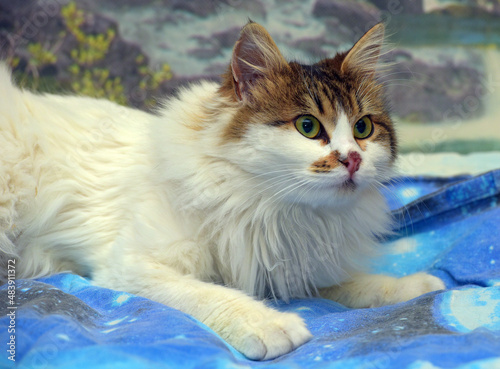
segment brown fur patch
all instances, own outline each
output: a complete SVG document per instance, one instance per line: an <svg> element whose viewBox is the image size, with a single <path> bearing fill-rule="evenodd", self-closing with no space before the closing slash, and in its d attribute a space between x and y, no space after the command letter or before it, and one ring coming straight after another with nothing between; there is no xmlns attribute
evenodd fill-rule
<svg viewBox="0 0 500 369"><path fill-rule="evenodd" d="M339 160L340 154L338 151L333 151L328 155L322 158L321 158L312 164L309 168L309 170L315 173L322 173L329 172L341 164Z"/></svg>
<svg viewBox="0 0 500 369"><path fill-rule="evenodd" d="M366 115L370 116L374 124L374 132L368 139L356 140L362 150L366 150L367 143L375 141L387 147L394 161L397 151L397 142L393 126L384 97L384 88L373 73L359 72L360 68L347 68L342 73L342 64L349 53L341 53L332 58L325 59L313 65L304 65L294 62L279 65L269 70L260 78L251 81L251 99L242 102L235 91L237 87L230 67L223 77L223 82L218 92L232 108L236 108L237 112L223 134L222 140L241 140L251 124L266 124L279 129L294 129L295 120L301 115L313 115L320 121L324 129L322 134L316 139L319 145L326 146L330 141L329 134L334 131L340 108L346 113L352 124ZM333 155L319 160L310 167L313 171L329 171L338 165L338 160Z"/></svg>

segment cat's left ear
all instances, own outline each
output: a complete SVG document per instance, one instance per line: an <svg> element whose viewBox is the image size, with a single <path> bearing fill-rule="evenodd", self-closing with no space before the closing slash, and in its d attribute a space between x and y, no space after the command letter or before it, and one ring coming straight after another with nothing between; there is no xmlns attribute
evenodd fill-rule
<svg viewBox="0 0 500 369"><path fill-rule="evenodd" d="M380 23L373 27L353 46L344 59L341 65L341 73L347 73L352 71L369 74L374 74L384 40L385 26Z"/></svg>
<svg viewBox="0 0 500 369"><path fill-rule="evenodd" d="M266 29L257 23L249 22L242 30L239 39L234 46L231 64L231 69L235 87L235 93L240 101L247 101L251 99L252 95L252 88L260 79L265 78L274 70L289 66Z"/></svg>

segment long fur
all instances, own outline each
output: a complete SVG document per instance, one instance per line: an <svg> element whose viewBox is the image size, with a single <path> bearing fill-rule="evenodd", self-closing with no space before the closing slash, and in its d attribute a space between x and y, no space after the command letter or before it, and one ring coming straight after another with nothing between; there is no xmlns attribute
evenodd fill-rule
<svg viewBox="0 0 500 369"><path fill-rule="evenodd" d="M396 151L392 124L379 97L375 81L365 107L382 123L373 139L357 142L353 139L352 117L363 113L353 99L332 103L327 82L303 75L305 68L294 62L283 67L281 57L254 59L280 66L265 65L264 72L271 75L251 74L245 76L235 68L222 86L207 81L180 91L178 97L168 100L156 116L105 101L82 97L32 94L13 85L8 69L0 64L0 263L15 256L17 278L35 277L68 270L88 276L98 285L135 293L173 306L206 323L248 357L258 359L277 357L311 338L302 320L296 315L277 312L248 296L288 298L314 296L319 289L330 288L323 293L359 307L413 297L392 278L370 278L370 284L353 283L345 290L330 289L350 279L362 267L364 259L372 253L377 239L389 230L390 218L383 197L377 190L380 182L388 178ZM305 109L323 119L325 133L321 141L306 138L279 117L291 120ZM234 60L239 61L238 49L255 47L278 55L275 44L262 26L252 25L241 34L256 32L260 37L242 37L243 46L235 48ZM344 76L351 81L343 86L335 74L345 55L314 67L337 88L355 94L357 76ZM340 158L354 151L363 163L352 180ZM419 293L438 288L442 284L419 277L410 281ZM252 97L240 101L238 78L246 84L242 92ZM295 82L309 77L307 85ZM312 95L308 83L317 85ZM355 63L361 63L361 56L355 55Z"/></svg>
<svg viewBox="0 0 500 369"><path fill-rule="evenodd" d="M3 114L0 127L3 189L2 211L2 252L21 256L20 277L33 277L67 269L90 275L128 224L140 215L144 223L138 233L146 233L148 228L167 227L163 248L182 239L196 239L200 248L215 251L217 272L224 283L263 298L270 293L284 299L314 295L316 288L340 283L358 268L363 256L371 253L375 236L385 232L389 221L384 201L376 190L366 192L354 205L337 211L333 208L315 208L307 204L279 200L274 189L267 190L259 185L260 180L227 161L227 148L219 144L219 133L230 118L230 114L215 114L213 110L222 104L216 94L217 85L206 83L182 92L179 98L168 103L160 118L106 102L87 98L42 96L19 90L10 83L10 76L4 66L0 73L3 94L1 111L12 115ZM188 125L184 123L186 113L196 118ZM209 127L202 135L197 126ZM154 143L152 153L149 137ZM37 247L29 247L34 241Z"/></svg>

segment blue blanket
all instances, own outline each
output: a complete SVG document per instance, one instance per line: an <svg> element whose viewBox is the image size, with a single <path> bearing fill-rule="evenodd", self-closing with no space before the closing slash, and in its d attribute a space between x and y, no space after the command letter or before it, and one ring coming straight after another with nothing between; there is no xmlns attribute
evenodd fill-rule
<svg viewBox="0 0 500 369"><path fill-rule="evenodd" d="M394 210L396 235L382 245L384 255L373 262L374 271L400 276L425 270L443 279L449 290L429 294L408 302L381 308L353 310L324 299L294 300L289 304L273 303L279 310L296 312L305 319L315 338L290 354L268 362L254 362L247 360L206 327L189 316L161 304L136 296L93 286L88 280L72 274L62 274L36 280L16 280L15 305L10 305L7 284L0 288L0 367L39 368L183 368L343 368L398 368L500 368L500 169L480 176L442 179L430 178L402 178L385 188L387 199ZM14 340L8 332L12 327L16 330Z"/></svg>

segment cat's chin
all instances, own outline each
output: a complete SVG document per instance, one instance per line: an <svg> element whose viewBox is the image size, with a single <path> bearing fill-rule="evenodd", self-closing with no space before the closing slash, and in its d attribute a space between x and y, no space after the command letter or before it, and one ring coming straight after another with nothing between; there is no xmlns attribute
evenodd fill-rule
<svg viewBox="0 0 500 369"><path fill-rule="evenodd" d="M366 184L360 183L355 180L347 178L344 182L335 182L316 184L314 187L314 191L311 191L311 196L304 196L300 198L302 203L305 203L316 208L329 207L340 209L346 207L350 207L362 197L361 195L367 188Z"/></svg>
<svg viewBox="0 0 500 369"><path fill-rule="evenodd" d="M349 193L351 192L355 192L359 186L352 178L349 178L338 186L337 186L341 192L342 191Z"/></svg>
<svg viewBox="0 0 500 369"><path fill-rule="evenodd" d="M337 181L323 184L323 185L319 186L325 191L343 195L353 194L363 187L359 182L352 178L347 178L341 182Z"/></svg>

